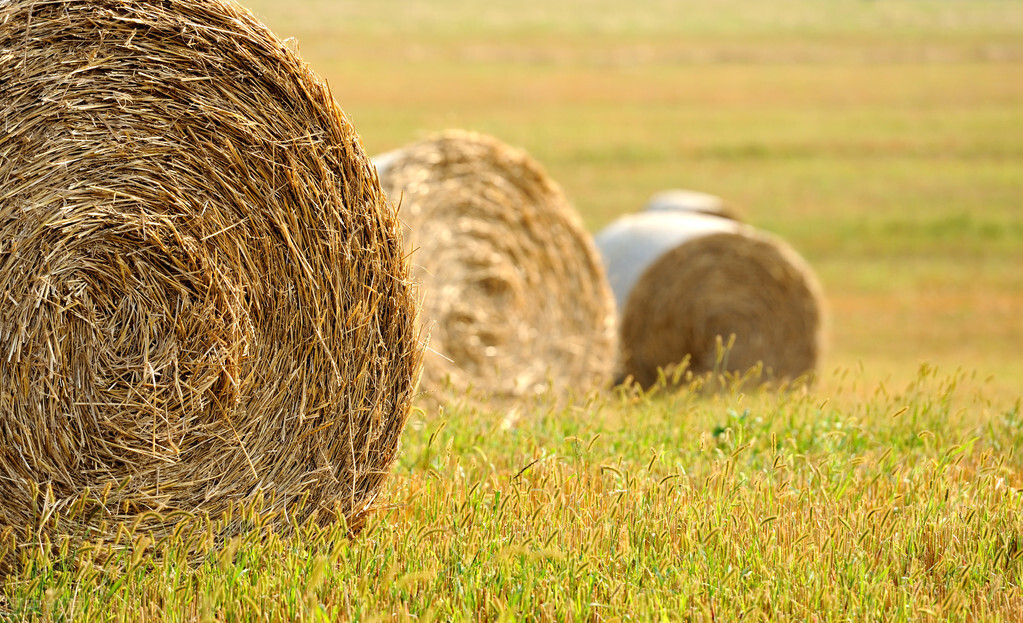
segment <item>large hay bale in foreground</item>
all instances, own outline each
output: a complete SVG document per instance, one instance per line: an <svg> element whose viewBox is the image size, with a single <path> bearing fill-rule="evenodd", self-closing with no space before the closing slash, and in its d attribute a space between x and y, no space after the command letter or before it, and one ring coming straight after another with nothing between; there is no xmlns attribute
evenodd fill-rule
<svg viewBox="0 0 1023 623"><path fill-rule="evenodd" d="M424 390L437 391L448 378L456 392L473 387L478 395L494 397L521 397L570 387L582 390L610 380L614 349L612 298L593 241L559 188L529 155L485 135L451 131L375 158L384 190L400 208L399 215L406 227L405 242L423 291L425 324L433 327L423 380Z"/></svg>
<svg viewBox="0 0 1023 623"><path fill-rule="evenodd" d="M621 351L619 375L630 375L645 387L658 380L658 370L689 359L690 369L697 374L712 371L743 373L762 362L767 379L791 379L815 370L822 346L822 298L815 278L806 263L785 243L752 228L724 218L681 212L642 212L616 220L596 236L618 304ZM732 334L736 339L726 361L718 362L718 337L727 343Z"/></svg>
<svg viewBox="0 0 1023 623"><path fill-rule="evenodd" d="M160 532L169 526L146 511L217 514L231 505L266 496L269 510L333 510L357 523L392 465L414 392L421 359L415 296L396 221L359 139L321 79L249 13L227 0L99 0L55 2L12 0L0 6L0 290L0 523L20 536L88 491L96 498L109 489L86 527L123 521Z"/></svg>

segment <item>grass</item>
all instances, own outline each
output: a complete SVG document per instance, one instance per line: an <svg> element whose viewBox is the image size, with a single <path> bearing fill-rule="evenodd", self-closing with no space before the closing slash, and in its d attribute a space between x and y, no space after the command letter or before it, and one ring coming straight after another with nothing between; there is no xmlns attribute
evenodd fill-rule
<svg viewBox="0 0 1023 623"><path fill-rule="evenodd" d="M261 1L253 8L284 36L297 36L303 53L326 77L372 153L384 152L443 127L463 127L489 132L534 154L566 189L592 231L637 208L654 192L674 186L715 192L745 212L751 222L787 238L815 267L829 296L833 328L828 364L853 366L864 360L872 377L908 379L922 360L952 369L961 365L1003 378L999 391L1008 396L1020 393L1019 314L1021 239L1023 79L1023 4L1009 1L904 0L868 1L698 0L636 3L630 10L575 0L562 3L523 2L480 10L449 0L414 9L392 3L363 5L309 1L287 12Z"/></svg>
<svg viewBox="0 0 1023 623"><path fill-rule="evenodd" d="M415 418L407 431L405 451L384 496L385 506L360 536L350 539L341 523L325 529L303 527L288 535L257 530L212 548L213 533L187 536L158 545L156 558L126 550L97 566L95 552L35 557L22 577L7 583L7 606L16 617L33 613L56 618L134 619L139 612L165 620L523 619L589 620L638 619L775 620L779 618L831 620L1017 619L1023 612L1023 466L1012 450L1023 442L1021 404L999 405L985 397L985 382L969 372L946 373L924 366L907 386L868 385L859 371L840 370L831 378L837 388L827 400L812 392L728 394L707 399L688 392L589 397L569 407L536 409L517 414L481 413L455 407ZM189 538L207 552L204 562L190 567L182 554Z"/></svg>
<svg viewBox="0 0 1023 623"><path fill-rule="evenodd" d="M341 524L276 532L257 528L223 544L209 525L156 545L127 530L112 551L112 537L83 551L39 552L3 588L0 618L51 620L372 620L376 619L1017 620L1023 616L1023 460L1014 450L1023 443L1023 361L1017 352L1023 340L1023 174L1023 3L1006 0L645 0L629 6L604 0L477 4L465 0L273 3L261 0L249 4L280 35L297 37L302 54L325 76L371 152L382 152L445 126L478 129L529 149L567 190L592 230L639 206L657 189L681 186L717 193L743 210L753 223L782 235L806 256L824 283L830 314L830 345L820 379L812 389L780 393L728 392L711 398L687 391L582 396L567 406L521 405L507 412L423 405L406 430L403 453L370 525L355 538ZM184 553L198 547L198 564Z"/></svg>

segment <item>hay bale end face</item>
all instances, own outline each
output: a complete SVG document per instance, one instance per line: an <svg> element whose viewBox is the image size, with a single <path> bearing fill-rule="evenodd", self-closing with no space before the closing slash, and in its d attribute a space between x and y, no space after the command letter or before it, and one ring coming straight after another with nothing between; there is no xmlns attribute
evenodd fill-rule
<svg viewBox="0 0 1023 623"><path fill-rule="evenodd" d="M614 294L619 315L625 310L632 292L644 272L663 255L677 246L702 236L720 233L733 233L740 230L740 224L730 220L695 214L673 214L640 213L621 217L607 226L596 235L595 240L607 270L608 280Z"/></svg>
<svg viewBox="0 0 1023 623"><path fill-rule="evenodd" d="M232 504L265 496L276 510L292 508L304 498L304 513L335 508L355 523L373 499L394 460L422 360L415 294L403 255L399 228L356 133L332 99L325 83L247 11L222 0L104 0L49 2L12 0L0 5L0 291L0 526L28 535L51 510L64 510L85 492L108 494L89 524L143 521L141 528L159 532L169 527L146 511L218 514Z"/></svg>
<svg viewBox="0 0 1023 623"><path fill-rule="evenodd" d="M814 275L805 262L786 243L735 221L710 216L672 212L644 212L620 218L595 237L607 266L609 279L620 302L620 376L630 375L640 384L647 387L658 381L660 371L689 358L689 367L696 375L712 371L744 373L762 362L766 379L793 379L815 370L823 343L822 297ZM718 362L718 338L726 343L733 334L736 340L725 361Z"/></svg>
<svg viewBox="0 0 1023 623"><path fill-rule="evenodd" d="M596 248L563 193L529 155L488 136L468 132L450 131L373 159L378 163L382 186L395 203L400 203L399 215L406 227L405 241L422 288L424 323L432 331L422 387L436 395L448 380L457 395L472 387L476 396L515 398L572 388L582 391L610 380L614 349L613 303Z"/></svg>

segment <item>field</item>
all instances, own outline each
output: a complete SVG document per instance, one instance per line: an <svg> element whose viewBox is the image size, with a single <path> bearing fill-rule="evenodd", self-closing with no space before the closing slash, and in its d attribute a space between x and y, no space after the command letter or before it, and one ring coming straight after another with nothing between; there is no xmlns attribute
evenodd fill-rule
<svg viewBox="0 0 1023 623"><path fill-rule="evenodd" d="M144 535L118 535L136 548L95 563L101 543L88 550L41 555L3 588L0 618L54 620L520 620L1020 620L1023 616L1023 458L1014 451L1023 438L1023 2L1010 0L578 0L509 3L304 0L290 4L260 0L246 3L325 77L371 154L385 151L450 126L484 131L529 150L564 188L593 232L663 188L686 187L721 195L756 225L786 238L814 267L828 296L829 348L815 386L786 393L604 392L555 406L540 403L493 411L424 402L406 430L403 453L369 526L359 534L297 526L295 535L258 533L220 547L202 532L155 545L161 556L150 558ZM187 565L182 549L191 541L210 553L202 566Z"/></svg>

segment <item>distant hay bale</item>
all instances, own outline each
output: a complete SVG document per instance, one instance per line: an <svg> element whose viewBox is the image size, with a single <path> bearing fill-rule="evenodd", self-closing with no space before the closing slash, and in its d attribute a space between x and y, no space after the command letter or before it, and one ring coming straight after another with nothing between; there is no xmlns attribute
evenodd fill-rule
<svg viewBox="0 0 1023 623"><path fill-rule="evenodd" d="M822 298L815 278L806 263L784 242L734 221L705 215L676 212L642 212L617 220L595 236L619 307L620 375L631 375L644 387L657 382L659 371L689 358L690 369L697 374L713 371L744 373L762 362L767 379L792 379L814 370L822 349ZM734 333L735 343L726 360L718 366L718 336L726 343Z"/></svg>
<svg viewBox="0 0 1023 623"><path fill-rule="evenodd" d="M610 381L614 344L612 298L593 241L559 188L529 155L482 134L451 131L374 158L385 192L400 207L399 215L406 228L405 245L411 253L415 275L422 284L424 325L433 327L422 380L424 389L435 392L449 379L454 391L463 392L471 386L477 394L498 398L532 396L549 390L582 389Z"/></svg>
<svg viewBox="0 0 1023 623"><path fill-rule="evenodd" d="M643 207L643 211L657 212L668 211L675 211L690 212L718 216L737 221L743 221L742 217L735 209L728 205L719 197L710 194L697 191L681 189L672 189L654 193Z"/></svg>
<svg viewBox="0 0 1023 623"><path fill-rule="evenodd" d="M170 525L148 512L218 514L231 505L266 497L268 509L309 514L334 509L358 523L393 463L421 366L417 305L397 223L357 135L318 76L247 11L226 0L83 0L59 2L11 0L0 7L0 295L0 530L19 539L87 493L97 502L85 530L122 521L159 533Z"/></svg>

